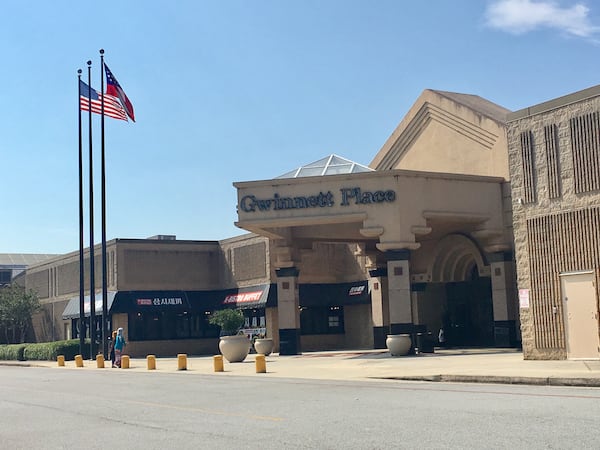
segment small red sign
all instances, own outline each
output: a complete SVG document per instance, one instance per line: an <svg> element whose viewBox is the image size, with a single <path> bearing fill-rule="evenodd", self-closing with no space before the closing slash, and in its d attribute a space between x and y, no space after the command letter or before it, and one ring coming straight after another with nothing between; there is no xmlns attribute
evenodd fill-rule
<svg viewBox="0 0 600 450"><path fill-rule="evenodd" d="M362 294L365 288L364 284L359 286L355 286L351 287L348 294L349 296L360 295Z"/></svg>
<svg viewBox="0 0 600 450"><path fill-rule="evenodd" d="M255 291L253 292L249 292L236 294L232 294L225 297L223 304L229 304L246 303L259 301L262 295L263 291Z"/></svg>

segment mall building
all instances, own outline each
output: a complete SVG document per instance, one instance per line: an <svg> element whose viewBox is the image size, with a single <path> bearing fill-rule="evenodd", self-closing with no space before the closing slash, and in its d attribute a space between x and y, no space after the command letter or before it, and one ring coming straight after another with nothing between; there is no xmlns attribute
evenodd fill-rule
<svg viewBox="0 0 600 450"><path fill-rule="evenodd" d="M246 318L245 333L274 338L276 351L285 356L305 351L384 348L387 334L410 334L415 348L444 332L444 345L452 347L523 347L525 358L598 358L598 278L600 222L600 86L513 113L478 96L425 89L367 167L334 154L270 180L237 182L237 226L250 233L221 241L181 241L165 235L152 239L118 239L108 242L109 328L123 327L129 342L128 353L135 355L216 354L219 331L207 321L216 308L242 308ZM79 320L78 251L29 267L25 278L27 286L38 290L45 308L34 320L38 341L76 337L81 330L93 335ZM101 313L102 303L97 285L96 314ZM96 256L96 280L100 280L100 258ZM85 273L86 288L89 292L89 273Z"/></svg>
<svg viewBox="0 0 600 450"><path fill-rule="evenodd" d="M218 331L207 323L212 310L238 306L245 310L247 334L273 337L277 351L284 355L316 350L385 348L386 334L412 334L414 347L427 336L436 340L442 328L447 346L519 346L518 300L513 252L512 219L506 121L509 111L478 96L425 90L367 167L333 154L273 179L233 183L238 193L238 227L251 233L222 241L182 241L174 239L118 239L108 242L107 253L110 328L123 327L129 340L128 350L132 355L217 352ZM39 292L45 309L34 319L37 341L76 337L80 331L78 251L29 268L25 283ZM100 247L96 247L95 280L101 280ZM100 315L102 304L97 281L95 311ZM89 291L89 273L84 281Z"/></svg>

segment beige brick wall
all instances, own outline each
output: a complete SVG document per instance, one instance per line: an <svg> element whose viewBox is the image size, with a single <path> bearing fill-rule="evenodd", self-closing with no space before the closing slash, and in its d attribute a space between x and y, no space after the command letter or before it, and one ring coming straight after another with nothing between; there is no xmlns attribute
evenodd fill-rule
<svg viewBox="0 0 600 450"><path fill-rule="evenodd" d="M70 321L63 321L62 314L68 302L68 298L49 302L43 302L41 310L32 316L32 322L33 328L32 333L35 338L35 342L47 342L68 339L65 330L65 323L70 330Z"/></svg>
<svg viewBox="0 0 600 450"><path fill-rule="evenodd" d="M117 267L118 271L118 290L183 290L218 289L220 285L221 250L217 242L197 244L176 241L167 243L161 242L154 243L146 241L141 243L131 242L118 243Z"/></svg>
<svg viewBox="0 0 600 450"><path fill-rule="evenodd" d="M359 280L364 280L368 278L364 265L365 256L360 256L358 244L334 243L323 243L315 242L311 249L302 250L298 267L300 271L299 278L299 283L336 283L351 282Z"/></svg>
<svg viewBox="0 0 600 450"><path fill-rule="evenodd" d="M268 238L252 234L246 234L244 235L220 241L220 245L222 250L223 260L221 271L222 288L228 288L237 286L241 287L268 283L270 282L269 273L271 266L270 262L271 246Z"/></svg>

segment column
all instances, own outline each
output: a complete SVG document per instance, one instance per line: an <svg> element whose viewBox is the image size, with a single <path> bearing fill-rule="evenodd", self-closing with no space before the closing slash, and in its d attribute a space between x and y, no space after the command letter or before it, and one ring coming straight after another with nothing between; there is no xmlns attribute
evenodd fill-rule
<svg viewBox="0 0 600 450"><path fill-rule="evenodd" d="M382 349L386 348L386 338L389 331L389 309L388 288L387 267L375 268L369 271L369 290L371 294L371 302L373 329L373 348L378 349Z"/></svg>
<svg viewBox="0 0 600 450"><path fill-rule="evenodd" d="M296 267L287 267L276 269L277 281L278 309L279 335L279 355L295 355L301 353L300 342L300 326L299 303L298 276L299 272Z"/></svg>
<svg viewBox="0 0 600 450"><path fill-rule="evenodd" d="M386 251L387 262L388 284L389 308L390 334L412 334L414 330L411 302L410 275L409 267L410 251L405 249L401 250Z"/></svg>
<svg viewBox="0 0 600 450"><path fill-rule="evenodd" d="M518 342L518 331L519 327L517 323L518 316L515 266L511 252L498 252L487 255L490 262L492 291L494 330L495 345L498 347L509 347L516 346Z"/></svg>

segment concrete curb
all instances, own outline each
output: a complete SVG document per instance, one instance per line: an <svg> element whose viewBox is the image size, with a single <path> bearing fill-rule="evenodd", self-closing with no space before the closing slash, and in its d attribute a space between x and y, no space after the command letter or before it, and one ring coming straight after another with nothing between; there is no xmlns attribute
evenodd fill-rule
<svg viewBox="0 0 600 450"><path fill-rule="evenodd" d="M385 375L358 376L355 380L388 380L434 382L459 383L505 384L522 385L555 386L600 388L600 377L590 377L574 372L572 377L564 376L536 376L506 375L502 376L494 375L437 374L421 375L405 375L401 376ZM31 367L39 367L44 368L55 367L55 362L51 362L27 361L17 361L1 360L0 366ZM143 371L145 364L134 364L128 369L135 372ZM88 361L86 368L96 370L106 370L110 368L96 369L94 360ZM325 375L317 378L334 380L346 378L339 378L335 375L329 376ZM305 378L297 372L290 372L296 374L287 376L285 378ZM239 373L240 376L247 376L247 373ZM166 372L163 368L156 372ZM198 371L192 368L191 372ZM212 360L210 365L212 369ZM67 369L73 367L67 366Z"/></svg>
<svg viewBox="0 0 600 450"><path fill-rule="evenodd" d="M25 367L47 367L46 365L33 363L25 361L0 361L0 366L4 366Z"/></svg>
<svg viewBox="0 0 600 450"><path fill-rule="evenodd" d="M596 378L575 378L553 377L523 377L475 375L443 375L412 376L402 376L368 377L374 379L383 379L405 381L445 382L462 383L510 384L556 386L587 387L600 387L600 379Z"/></svg>

